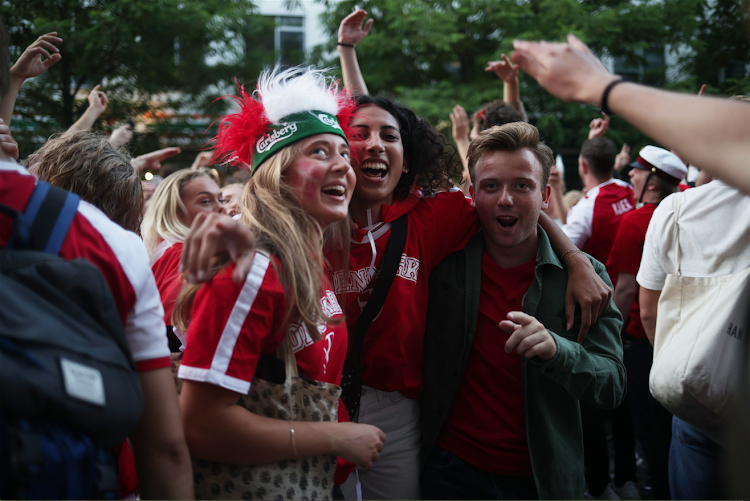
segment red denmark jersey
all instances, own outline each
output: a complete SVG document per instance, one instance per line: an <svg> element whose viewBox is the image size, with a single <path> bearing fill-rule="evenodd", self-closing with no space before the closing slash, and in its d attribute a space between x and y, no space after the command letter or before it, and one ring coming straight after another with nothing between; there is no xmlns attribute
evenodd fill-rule
<svg viewBox="0 0 750 501"><path fill-rule="evenodd" d="M180 262L183 243L175 243L165 248L161 255L157 255L157 257L151 268L153 272L160 295L162 304L165 312L164 321L166 325L172 325L172 314L175 302L182 286L182 275L179 271Z"/></svg>
<svg viewBox="0 0 750 501"><path fill-rule="evenodd" d="M515 351L510 354L505 353L505 344L511 335L499 328L499 322L506 319L510 311L521 311L523 298L534 278L536 258L516 268L503 269L485 252L483 256L480 299L476 330L462 380L438 441L438 445L481 469L492 473L509 476L532 477L532 471L526 436L521 358Z"/></svg>
<svg viewBox="0 0 750 501"><path fill-rule="evenodd" d="M646 233L657 204L647 204L639 209L629 212L623 216L607 264L607 269L611 276L614 286L620 272L631 274L635 277L638 272L642 256ZM630 317L626 332L636 338L647 339L640 316L639 298L637 292L629 313Z"/></svg>
<svg viewBox="0 0 750 501"><path fill-rule="evenodd" d="M398 391L411 399L420 399L423 389L423 346L428 290L428 277L433 267L449 254L463 247L479 228L477 214L461 192L441 192L430 198L418 197L413 194L382 209L384 225L371 233L377 253L374 263L371 244L366 231L357 229L351 241L351 255L348 276L340 272L333 276L334 292L344 295L347 326L351 335L372 291L375 282L369 279L381 266L386 247L390 237L390 223L407 213L407 237L399 268L391 286L383 307L371 324L364 340L361 357L361 376L363 384L385 391Z"/></svg>
<svg viewBox="0 0 750 501"><path fill-rule="evenodd" d="M312 379L339 385L347 346L346 327L344 323L317 325L322 340L314 342L305 326L298 323L287 325L283 323L287 308L286 296L274 267L280 266L277 260L259 252L255 257L250 271L242 285L232 282L233 263L197 291L193 307L192 320L188 329L183 361L178 373L180 378L214 384L242 394L247 394L261 353L275 354L286 332L292 335L292 343L299 371ZM343 319L343 311L326 280L320 298L323 310L329 317Z"/></svg>
<svg viewBox="0 0 750 501"><path fill-rule="evenodd" d="M602 263L606 262L616 234L618 225L623 215L634 208L635 204L632 186L623 181L616 179L611 179L589 191L581 201L570 209L567 219L567 223L563 228L566 234L578 248L589 254Z"/></svg>
<svg viewBox="0 0 750 501"><path fill-rule="evenodd" d="M161 303L154 279L148 264L148 255L141 239L135 234L124 229L110 220L97 208L82 200L58 255L67 260L85 258L99 269L108 284L116 303L133 358L139 371L152 370L171 366ZM0 162L0 203L23 213L35 187L36 178L28 173L23 167L7 162ZM12 219L0 213L0 247L6 247L12 231Z"/></svg>

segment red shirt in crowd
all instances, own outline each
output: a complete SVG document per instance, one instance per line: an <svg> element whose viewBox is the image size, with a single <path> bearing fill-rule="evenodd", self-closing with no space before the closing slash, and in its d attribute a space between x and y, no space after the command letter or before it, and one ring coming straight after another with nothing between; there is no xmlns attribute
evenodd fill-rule
<svg viewBox="0 0 750 501"><path fill-rule="evenodd" d="M429 272L447 255L463 247L479 228L478 217L468 201L461 192L441 192L432 197L420 197L413 194L382 209L383 226L372 230L372 236L377 253L374 264L372 247L366 230L360 229L352 236L348 277L341 272L333 275L333 289L338 294L345 294L345 306L347 326L351 335L374 285L370 278L381 266L386 247L390 237L390 223L407 213L407 237L399 268L381 312L374 319L363 342L361 361L361 376L363 384L384 391L399 391L408 398L420 399L423 389L423 337L425 328Z"/></svg>
<svg viewBox="0 0 750 501"><path fill-rule="evenodd" d="M567 223L563 228L566 234L577 247L601 262L606 263L616 234L619 223L623 215L634 208L635 204L632 186L617 179L611 179L588 191L584 198L570 210L567 219Z"/></svg>
<svg viewBox="0 0 750 501"><path fill-rule="evenodd" d="M153 276L148 266L148 255L141 239L135 234L125 230L110 220L100 210L82 200L59 252L60 258L70 259L85 258L99 269L109 286L118 308L130 350L138 370L142 372L171 366L162 306ZM23 167L7 162L0 162L0 203L18 211L23 212L35 188L36 178L28 173ZM138 484L132 454L126 442L119 450L120 478L120 488L122 496L136 490ZM12 231L12 220L0 213L0 247L6 247Z"/></svg>
<svg viewBox="0 0 750 501"><path fill-rule="evenodd" d="M177 243L170 245L163 242L165 248L155 256L155 260L151 268L159 291L163 307L165 312L164 321L166 325L172 325L172 314L175 302L182 286L182 275L179 271L179 267L183 245L182 243Z"/></svg>
<svg viewBox="0 0 750 501"><path fill-rule="evenodd" d="M480 298L476 329L462 381L437 443L441 447L481 469L492 473L509 476L532 477L532 471L526 433L523 395L521 358L515 351L509 354L505 353L505 344L511 335L497 326L511 311L522 311L522 301L534 278L536 258L518 267L503 269L485 252L483 256Z"/></svg>
<svg viewBox="0 0 750 501"><path fill-rule="evenodd" d="M615 288L620 272L636 276L640 266L646 234L649 224L657 205L648 203L639 209L629 212L623 216L606 266ZM646 334L641 321L638 294L636 294L629 313L629 322L625 332L636 338L647 339Z"/></svg>
<svg viewBox="0 0 750 501"><path fill-rule="evenodd" d="M347 346L346 324L320 324L317 328L323 339L314 342L304 326L299 324L284 325L287 304L286 296L270 257L258 252L243 284L235 284L232 279L233 263L197 291L183 358L179 371L179 378L214 384L244 395L248 393L261 353L275 354L286 332L293 334L292 343L299 371L312 379L339 385ZM321 294L321 304L325 313L332 318L343 318L343 312L330 286L326 281Z"/></svg>

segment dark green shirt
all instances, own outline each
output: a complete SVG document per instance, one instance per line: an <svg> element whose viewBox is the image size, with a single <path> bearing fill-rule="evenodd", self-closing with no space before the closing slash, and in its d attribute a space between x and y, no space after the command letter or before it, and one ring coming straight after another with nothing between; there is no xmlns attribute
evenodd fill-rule
<svg viewBox="0 0 750 501"><path fill-rule="evenodd" d="M540 499L577 499L582 497L584 488L583 445L579 401L604 410L615 408L625 398L626 374L622 360L623 352L619 333L622 325L622 317L613 302L592 327L581 344L576 342L580 321L578 316L572 330L566 330L565 301L568 273L551 247L546 233L538 225L539 247L535 277L524 299L523 311L537 318L548 330L557 343L557 353L549 361L522 358L522 382L527 440L535 481ZM421 459L423 466L436 443L461 381L472 345L477 322L481 284L481 265L484 248L483 234L479 231L464 249L450 255L434 269L429 278L429 295L425 342L423 420ZM589 257L597 273L611 287L610 279L601 263Z"/></svg>

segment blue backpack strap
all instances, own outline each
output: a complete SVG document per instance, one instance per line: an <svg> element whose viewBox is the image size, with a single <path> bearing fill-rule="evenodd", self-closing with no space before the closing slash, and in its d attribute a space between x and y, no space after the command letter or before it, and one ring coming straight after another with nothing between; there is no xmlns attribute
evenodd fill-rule
<svg viewBox="0 0 750 501"><path fill-rule="evenodd" d="M76 214L80 198L76 195L39 180L35 189L24 211L23 218L25 225L29 230L28 248L56 255L58 254L70 226Z"/></svg>

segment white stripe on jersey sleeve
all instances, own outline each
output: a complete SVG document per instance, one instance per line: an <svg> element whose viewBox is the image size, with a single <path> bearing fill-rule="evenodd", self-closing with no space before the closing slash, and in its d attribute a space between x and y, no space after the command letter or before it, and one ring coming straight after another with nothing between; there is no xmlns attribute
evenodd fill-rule
<svg viewBox="0 0 750 501"><path fill-rule="evenodd" d="M247 276L242 289L233 307L232 311L223 331L212 361L211 370L222 374L226 374L238 338L242 327L251 309L260 289L270 261L269 256L257 252L250 271Z"/></svg>
<svg viewBox="0 0 750 501"><path fill-rule="evenodd" d="M270 258L264 254L256 252L251 269L247 276L222 333L209 369L192 367L181 365L178 372L178 378L210 383L243 394L247 394L250 388L250 382L233 377L226 374L242 327L251 309L259 291L270 263Z"/></svg>
<svg viewBox="0 0 750 501"><path fill-rule="evenodd" d="M101 235L114 253L133 289L136 297L135 304L126 317L125 333L135 362L162 358L170 356L166 333L166 327L163 320L164 311L154 277L149 266L149 258L142 240L136 234L126 230L110 220L104 213L87 202L81 201L79 211Z"/></svg>

